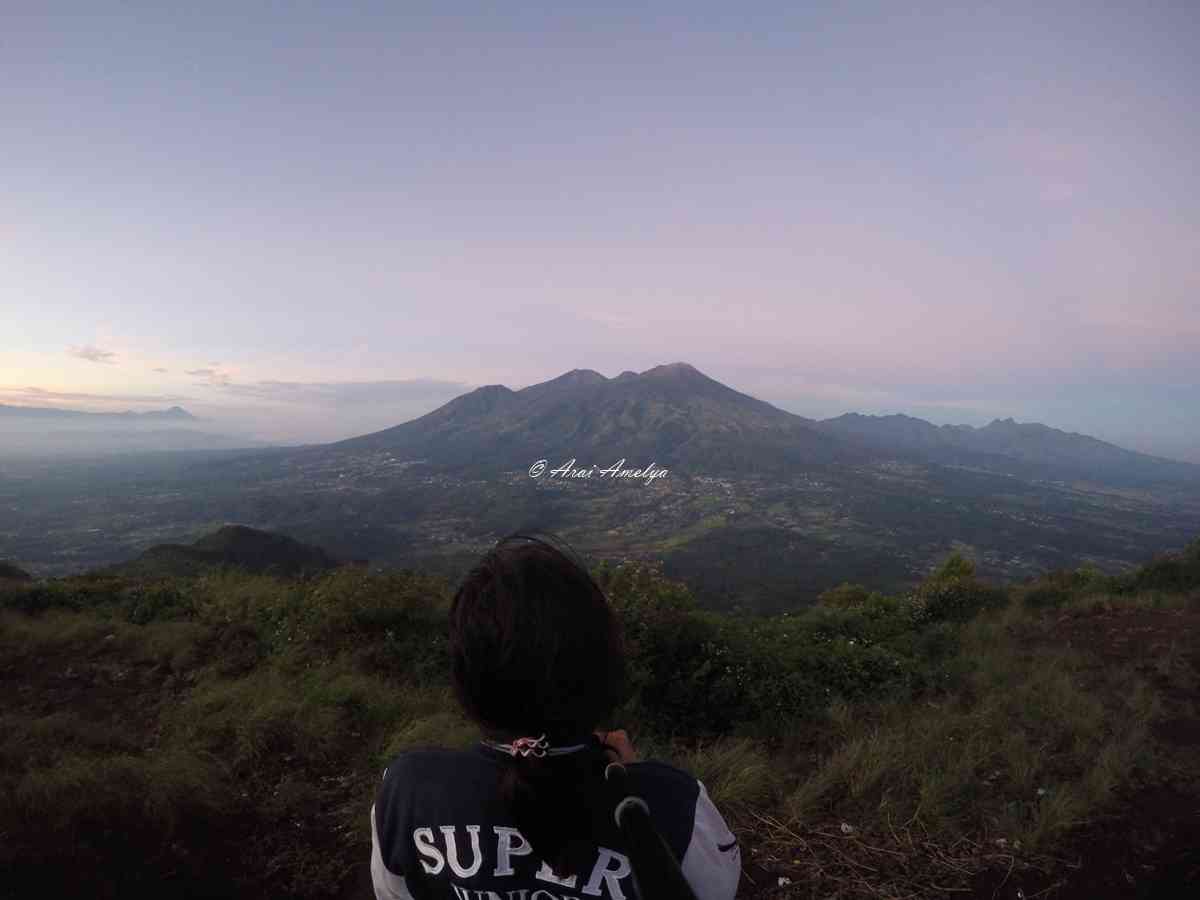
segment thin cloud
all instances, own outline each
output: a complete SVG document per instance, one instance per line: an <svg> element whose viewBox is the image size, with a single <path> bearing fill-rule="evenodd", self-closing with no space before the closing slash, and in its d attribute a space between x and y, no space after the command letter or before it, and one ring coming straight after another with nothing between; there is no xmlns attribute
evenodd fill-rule
<svg viewBox="0 0 1200 900"><path fill-rule="evenodd" d="M231 376L226 372L213 368L206 367L189 370L185 370L185 374L192 376L206 379L206 383L210 386L218 386L222 387L227 386L231 383Z"/></svg>
<svg viewBox="0 0 1200 900"><path fill-rule="evenodd" d="M167 368L157 367L151 370L156 373L168 373L169 370Z"/></svg>
<svg viewBox="0 0 1200 900"><path fill-rule="evenodd" d="M0 386L0 402L15 402L22 405L35 404L79 403L92 404L132 403L147 404L192 402L194 397L170 394L154 395L120 394L97 394L77 392L52 391L33 386Z"/></svg>
<svg viewBox="0 0 1200 900"><path fill-rule="evenodd" d="M270 380L244 384L224 384L223 388L227 394L250 400L278 403L341 408L354 405L403 406L443 403L470 390L472 386L465 383L427 379L412 379L362 382L295 382Z"/></svg>
<svg viewBox="0 0 1200 900"><path fill-rule="evenodd" d="M69 355L95 363L108 364L114 364L117 354L113 351L109 351L90 345L73 346L67 351Z"/></svg>

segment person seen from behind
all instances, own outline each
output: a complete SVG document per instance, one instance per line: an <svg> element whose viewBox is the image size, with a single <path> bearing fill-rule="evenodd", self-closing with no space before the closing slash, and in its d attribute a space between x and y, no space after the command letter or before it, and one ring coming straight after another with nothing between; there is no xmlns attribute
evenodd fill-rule
<svg viewBox="0 0 1200 900"><path fill-rule="evenodd" d="M619 620L587 570L551 539L514 535L499 542L467 575L453 599L449 616L452 681L458 701L485 738L470 750L421 750L402 753L387 766L370 812L372 839L371 875L377 900L506 898L635 900L635 883L628 849L613 819L614 799L604 775L609 762L620 761L626 768L626 789L647 801L652 822L699 900L733 900L742 868L737 842L698 779L662 762L639 760L624 730L606 730L605 724L624 697L626 667Z"/></svg>

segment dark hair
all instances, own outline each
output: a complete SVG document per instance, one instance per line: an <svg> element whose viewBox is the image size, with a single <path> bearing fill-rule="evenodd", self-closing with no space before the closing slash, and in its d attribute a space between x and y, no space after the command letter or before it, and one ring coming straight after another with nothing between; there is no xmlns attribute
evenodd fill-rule
<svg viewBox="0 0 1200 900"><path fill-rule="evenodd" d="M491 738L506 742L518 737L545 735L552 745L586 743L588 749L564 755L504 757L498 789L517 826L536 854L563 875L584 865L572 850L586 845L600 818L606 818L603 770L608 761L602 743L591 733L623 699L626 671L620 624L603 593L570 548L554 537L515 534L500 541L467 575L453 599L449 615L453 686L463 708Z"/></svg>

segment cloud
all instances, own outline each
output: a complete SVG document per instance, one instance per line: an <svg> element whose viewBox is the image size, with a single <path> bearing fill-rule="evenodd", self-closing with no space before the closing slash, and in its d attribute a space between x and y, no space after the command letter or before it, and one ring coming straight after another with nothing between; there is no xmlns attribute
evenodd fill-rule
<svg viewBox="0 0 1200 900"><path fill-rule="evenodd" d="M83 346L73 346L67 351L69 355L96 363L111 364L115 362L116 352L101 349L91 345L85 345Z"/></svg>
<svg viewBox="0 0 1200 900"><path fill-rule="evenodd" d="M389 406L445 402L471 389L471 385L465 383L430 379L411 379L362 382L296 382L271 380L242 384L225 383L221 386L227 394L248 400L295 405L343 408L347 406Z"/></svg>
<svg viewBox="0 0 1200 900"><path fill-rule="evenodd" d="M205 367L185 371L185 374L206 379L209 386L218 386L222 387L227 386L231 383L231 378L230 374L221 370L213 368Z"/></svg>
<svg viewBox="0 0 1200 900"><path fill-rule="evenodd" d="M159 367L155 367L152 371L156 373L166 373L169 371L167 368Z"/></svg>
<svg viewBox="0 0 1200 900"><path fill-rule="evenodd" d="M16 402L20 404L41 404L52 405L62 403L102 404L156 404L190 402L196 398L188 396L167 394L157 395L113 394L98 394L47 390L33 386L0 386L0 402Z"/></svg>

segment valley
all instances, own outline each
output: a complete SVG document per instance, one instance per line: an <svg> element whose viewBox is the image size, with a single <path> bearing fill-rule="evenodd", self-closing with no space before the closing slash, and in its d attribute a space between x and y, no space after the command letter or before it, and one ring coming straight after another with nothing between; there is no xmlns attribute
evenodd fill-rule
<svg viewBox="0 0 1200 900"><path fill-rule="evenodd" d="M1102 571L1113 572L1165 547L1181 546L1200 529L1200 502L1142 489L1109 489L1097 484L1029 480L984 470L890 460L856 465L816 464L788 476L704 475L672 470L654 483L534 479L523 469L479 477L376 450L333 456L273 451L244 454L196 455L185 461L166 455L124 464L7 463L0 478L0 555L20 561L37 575L64 575L124 560L158 543L190 540L228 521L278 531L321 546L343 559L368 559L374 568L424 568L452 578L504 533L521 528L552 529L596 559L660 560L666 573L689 583L708 607L775 611L807 605L821 592L847 580L893 591L919 579L946 553L957 548L973 556L984 575L1010 581L1048 569L1090 563Z"/></svg>

